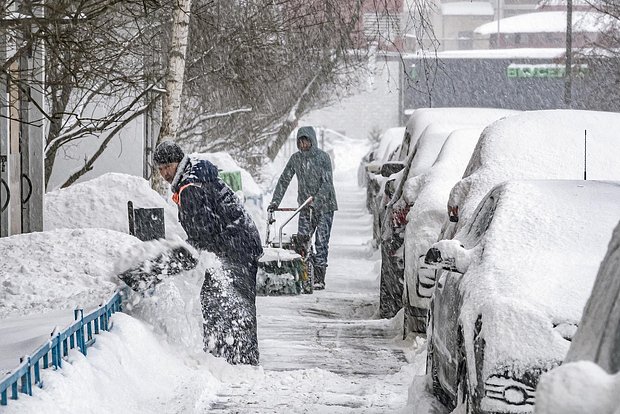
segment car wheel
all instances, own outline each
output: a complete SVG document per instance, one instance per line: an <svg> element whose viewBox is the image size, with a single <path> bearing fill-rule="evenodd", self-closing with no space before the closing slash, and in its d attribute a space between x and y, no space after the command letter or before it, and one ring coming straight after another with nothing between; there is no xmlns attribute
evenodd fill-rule
<svg viewBox="0 0 620 414"><path fill-rule="evenodd" d="M432 383L432 390L433 394L444 406L449 407L452 402L442 387L438 375L438 365L435 359L433 339L432 335L428 337L427 344L427 350L426 373L431 375ZM432 322L432 312L429 312L429 327Z"/></svg>
<svg viewBox="0 0 620 414"><path fill-rule="evenodd" d="M457 391L456 408L461 407L465 410L460 412L464 412L468 414L472 413L471 397L468 374L466 354L463 345L459 350L458 376L457 377Z"/></svg>
<svg viewBox="0 0 620 414"><path fill-rule="evenodd" d="M427 363L426 367L427 369L427 373L431 375L433 390L433 394L442 400L443 395L443 391L439 382L436 363L435 365L434 360L434 356L433 351L432 340L428 343L427 352Z"/></svg>

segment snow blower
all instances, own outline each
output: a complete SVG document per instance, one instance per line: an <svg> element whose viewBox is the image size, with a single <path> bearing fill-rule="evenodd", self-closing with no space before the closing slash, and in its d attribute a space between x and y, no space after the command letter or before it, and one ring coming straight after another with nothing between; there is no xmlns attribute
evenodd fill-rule
<svg viewBox="0 0 620 414"><path fill-rule="evenodd" d="M268 212L266 236L263 256L259 260L259 267L257 275L257 295L269 296L274 295L296 295L302 293L309 294L313 293L313 277L311 241L310 237L294 234L284 239L283 234L283 227L313 201L310 196L299 208L280 208ZM291 216L280 226L277 240L271 240L271 227L276 224L275 212L292 212Z"/></svg>

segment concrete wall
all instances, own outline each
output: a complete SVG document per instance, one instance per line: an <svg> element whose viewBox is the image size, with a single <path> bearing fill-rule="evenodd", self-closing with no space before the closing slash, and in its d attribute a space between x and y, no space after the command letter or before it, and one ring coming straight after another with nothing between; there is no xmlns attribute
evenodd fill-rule
<svg viewBox="0 0 620 414"><path fill-rule="evenodd" d="M411 84L404 97L405 108L435 107L490 107L525 110L553 109L566 107L564 100L565 81L563 75L563 63L552 59L515 58L511 59L453 58L440 61L413 59L407 61L407 67L416 64L417 81ZM580 67L573 80L571 108L578 109L620 111L618 101L613 94L606 94L601 92L616 90L614 83L618 81L618 74L609 72L614 66L601 65L601 61L583 61L575 63ZM440 70L429 69L429 73L433 73L435 78L425 79L423 65L442 65ZM432 85L432 95L428 95L426 85Z"/></svg>

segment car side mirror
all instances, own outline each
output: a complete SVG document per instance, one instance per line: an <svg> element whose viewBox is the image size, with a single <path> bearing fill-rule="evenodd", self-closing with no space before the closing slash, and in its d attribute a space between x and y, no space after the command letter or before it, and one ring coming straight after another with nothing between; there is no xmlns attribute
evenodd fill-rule
<svg viewBox="0 0 620 414"><path fill-rule="evenodd" d="M442 241L435 243L427 252L424 258L424 262L429 268L441 269L463 274L467 271L470 263L470 253L458 240L442 240Z"/></svg>
<svg viewBox="0 0 620 414"><path fill-rule="evenodd" d="M394 179L391 179L385 183L384 190L385 196L389 199L391 199L394 194L396 190L396 183Z"/></svg>
<svg viewBox="0 0 620 414"><path fill-rule="evenodd" d="M404 169L405 165L404 163L396 161L392 161L394 162L387 162L382 165L380 170L380 174L384 177L389 177L389 176L398 172Z"/></svg>
<svg viewBox="0 0 620 414"><path fill-rule="evenodd" d="M368 163L366 166L366 171L369 173L377 174L380 173L382 165L382 164L373 161L373 162Z"/></svg>

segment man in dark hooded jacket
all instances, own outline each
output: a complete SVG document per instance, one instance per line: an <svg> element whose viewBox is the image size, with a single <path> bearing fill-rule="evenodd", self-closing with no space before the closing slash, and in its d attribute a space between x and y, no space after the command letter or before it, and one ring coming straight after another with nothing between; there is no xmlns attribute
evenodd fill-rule
<svg viewBox="0 0 620 414"><path fill-rule="evenodd" d="M284 195L293 176L296 175L298 182L298 196L297 200L300 205L309 197L313 197L313 201L310 207L300 212L298 223L298 234L310 238L315 232L314 283L314 289L323 289L325 285L325 274L327 265L329 242L334 213L338 209L333 182L331 159L327 153L319 149L314 127L300 127L297 133L297 144L299 151L293 154L289 160L277 183L269 208L272 212L278 207Z"/></svg>
<svg viewBox="0 0 620 414"><path fill-rule="evenodd" d="M178 145L170 141L164 141L156 147L153 158L163 178L171 184L174 200L178 207L179 220L188 236L188 243L197 249L210 251L218 256L222 264L222 271L207 271L201 293L201 300L204 323L204 349L214 355L225 357L229 363L258 365L259 359L255 298L258 258L262 253L261 240L255 224L245 211L238 197L218 176L218 168L208 161L195 159L186 156Z"/></svg>

